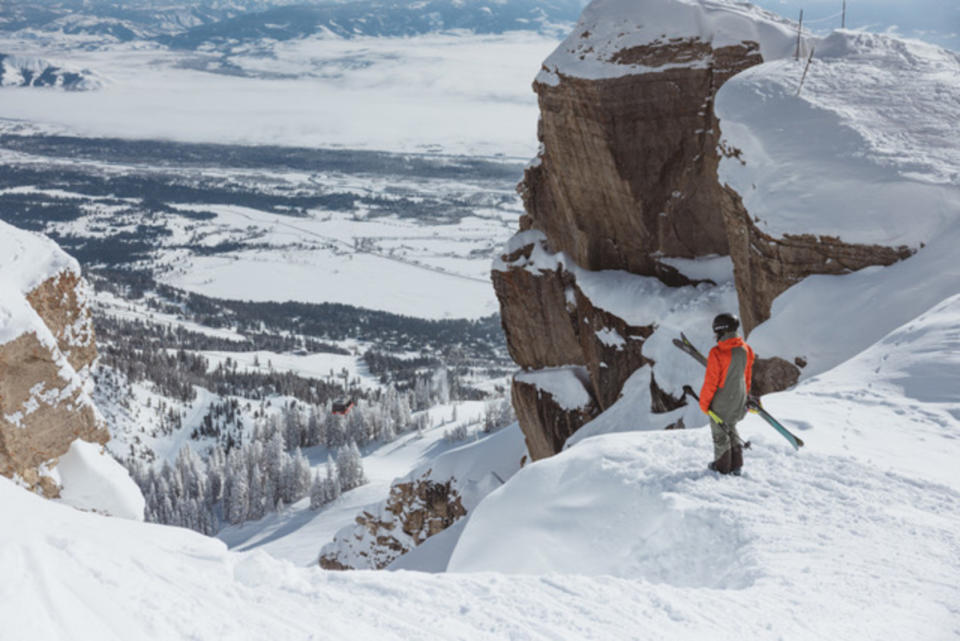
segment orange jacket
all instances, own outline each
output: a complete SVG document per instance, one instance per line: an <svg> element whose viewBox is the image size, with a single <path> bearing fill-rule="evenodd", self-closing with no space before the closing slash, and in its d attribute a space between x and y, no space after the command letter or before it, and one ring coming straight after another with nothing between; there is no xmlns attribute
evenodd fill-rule
<svg viewBox="0 0 960 641"><path fill-rule="evenodd" d="M731 359L731 350L738 347L744 347L747 353L746 365L744 373L747 393L749 393L752 379L752 367L755 356L750 346L739 337L733 337L717 344L709 353L706 374L700 395L700 407L704 414L708 412L717 390L725 386L726 380Z"/></svg>

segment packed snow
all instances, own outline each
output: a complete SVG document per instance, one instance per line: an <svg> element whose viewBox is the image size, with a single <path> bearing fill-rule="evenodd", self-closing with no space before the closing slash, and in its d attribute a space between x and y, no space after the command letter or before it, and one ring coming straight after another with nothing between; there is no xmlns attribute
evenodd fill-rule
<svg viewBox="0 0 960 641"><path fill-rule="evenodd" d="M801 233L836 236L848 242L917 247L932 240L954 221L960 205L960 128L943 125L960 120L960 55L928 44L874 34L840 31L811 44L817 48L798 97L797 92L806 61L780 60L751 68L728 81L717 94L716 109L727 145L741 150L740 158L723 158L720 165L719 178L737 190L761 230L776 237ZM910 212L910 223L905 225L904 212Z"/></svg>

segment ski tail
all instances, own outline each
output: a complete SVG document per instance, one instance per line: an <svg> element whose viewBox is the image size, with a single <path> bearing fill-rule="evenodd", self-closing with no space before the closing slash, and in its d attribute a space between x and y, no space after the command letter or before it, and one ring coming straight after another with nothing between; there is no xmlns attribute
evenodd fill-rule
<svg viewBox="0 0 960 641"><path fill-rule="evenodd" d="M804 441L791 432L772 416L756 401L751 399L747 405L749 411L757 414L782 435L797 450L804 445Z"/></svg>
<svg viewBox="0 0 960 641"><path fill-rule="evenodd" d="M680 349L698 361L705 367L707 366L707 359L689 340L682 332L680 339L673 339L673 344Z"/></svg>

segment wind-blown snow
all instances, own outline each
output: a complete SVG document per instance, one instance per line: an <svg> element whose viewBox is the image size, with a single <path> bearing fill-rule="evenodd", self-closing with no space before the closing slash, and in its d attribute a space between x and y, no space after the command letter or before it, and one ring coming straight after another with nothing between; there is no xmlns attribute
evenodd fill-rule
<svg viewBox="0 0 960 641"><path fill-rule="evenodd" d="M703 467L712 449L708 429L604 435L579 442L557 456L527 465L479 504L462 527L445 574L352 572L342 573L300 568L262 553L229 553L222 543L185 530L101 517L43 500L0 478L0 495L7 516L0 528L0 569L8 579L0 590L0 615L14 638L265 638L311 639L322 620L324 638L423 639L425 623L440 638L700 639L949 638L960 628L960 584L960 482L953 470L960 451L960 386L956 382L960 296L951 298L896 331L856 359L791 391L767 397L767 408L804 436L807 446L798 453L758 418L750 416L740 425L743 436L753 441L742 478L720 478ZM453 541L437 538L434 558L419 559L424 569L441 569ZM732 613L750 612L727 627L717 625Z"/></svg>
<svg viewBox="0 0 960 641"><path fill-rule="evenodd" d="M586 387L589 375L585 367L579 366L569 366L565 367L554 367L537 370L520 372L514 377L516 381L534 386L543 392L549 393L559 407L569 411L584 408L590 403L591 399Z"/></svg>
<svg viewBox="0 0 960 641"><path fill-rule="evenodd" d="M958 572L960 494L954 489L884 471L848 458L822 455L794 455L785 443L764 439L748 456L745 475L739 479L721 478L704 468L712 448L706 429L610 435L590 439L554 457L531 464L481 504L468 523L448 565L451 572L491 571L551 576L570 573L631 579L629 598L646 613L670 616L671 621L651 633L652 625L630 630L638 638L809 639L944 638L957 623ZM733 617L728 627L718 623Z"/></svg>
<svg viewBox="0 0 960 641"><path fill-rule="evenodd" d="M765 397L765 404L775 415L796 419L786 425L803 433L810 450L835 452L868 460L882 469L906 471L913 477L926 479L956 487L960 481L957 472L957 458L960 445L960 295L954 295L890 333L865 351L831 371L804 382L793 392Z"/></svg>
<svg viewBox="0 0 960 641"><path fill-rule="evenodd" d="M61 456L54 472L54 477L62 486L61 501L78 509L94 511L118 517L143 521L145 500L139 488L124 467L117 462L98 444L86 442L78 439L72 443L67 453Z"/></svg>
<svg viewBox="0 0 960 641"><path fill-rule="evenodd" d="M915 247L932 240L955 219L960 208L960 128L949 124L960 121L960 55L923 43L874 34L841 31L815 42L816 51L799 97L796 93L806 61L782 60L751 68L728 81L717 94L716 109L727 145L742 150L741 158L722 158L719 178L737 190L761 230L776 237L789 233L837 236L848 242Z"/></svg>
<svg viewBox="0 0 960 641"><path fill-rule="evenodd" d="M716 106L727 145L741 149L743 164L735 158L722 158L718 175L742 195L747 209L763 231L775 236L791 233L828 234L849 242L906 245L918 251L913 257L885 268L873 267L842 276L810 276L780 295L772 304L771 319L751 332L750 343L760 352L808 359L804 377L823 372L865 349L882 336L960 290L960 270L956 258L960 224L960 129L950 125L960 120L960 56L924 43L871 34L839 31L816 43L817 50L799 98L796 93L803 64L787 60L760 65L735 76L718 91Z"/></svg>

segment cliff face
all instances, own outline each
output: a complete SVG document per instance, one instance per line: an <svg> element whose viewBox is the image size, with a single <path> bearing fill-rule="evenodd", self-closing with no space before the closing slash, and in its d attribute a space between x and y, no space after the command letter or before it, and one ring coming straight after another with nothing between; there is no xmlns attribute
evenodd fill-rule
<svg viewBox="0 0 960 641"><path fill-rule="evenodd" d="M610 65L632 63L659 67L679 62L697 65L613 78L589 79L561 76L558 83L536 81L541 117L538 134L544 150L537 165L528 169L520 188L528 215L520 227L539 229L546 234L554 251L564 251L581 267L592 270L617 269L658 277L675 284L686 284L686 277L656 259L658 255L689 257L728 253L728 243L719 204L723 193L717 179L719 129L710 104L714 94L728 77L761 61L756 42L714 49L701 41L689 40L669 45L635 47L617 52Z"/></svg>
<svg viewBox="0 0 960 641"><path fill-rule="evenodd" d="M57 494L56 482L44 474L46 468L69 450L71 443L78 438L104 444L109 435L88 394L91 382L89 369L96 357L93 326L86 300L86 286L79 274L79 266L49 240L0 223L0 393L0 474L10 477L19 476L27 485L52 496Z"/></svg>
<svg viewBox="0 0 960 641"><path fill-rule="evenodd" d="M676 386L660 387L655 372L657 359L644 346L664 323L663 311L651 303L648 312L621 314L591 298L581 281L606 269L654 279L671 288L704 288L704 281L671 261L727 254L732 258L739 309L746 333L769 317L772 299L809 274L839 274L876 264L887 265L910 254L906 249L848 244L836 238L800 234L774 238L758 230L738 194L717 179L720 157L739 158L739 150L726 148L712 102L727 79L766 60L793 50L793 28L767 13L737 4L704 6L697 2L598 0L587 8L572 35L548 58L534 84L542 114L537 132L542 148L518 187L526 208L518 233L505 248L492 273L510 353L526 375L548 368L578 365L588 371L582 386L591 399L573 415L549 393L537 393L524 383L514 390L514 404L533 459L557 453L570 433L615 403L626 380L643 368L649 368L650 413L636 419L645 428L679 427L683 421L656 417L686 406L682 393ZM800 369L788 359L761 359L757 367L758 392L781 390L797 381Z"/></svg>

